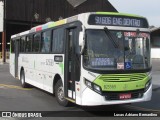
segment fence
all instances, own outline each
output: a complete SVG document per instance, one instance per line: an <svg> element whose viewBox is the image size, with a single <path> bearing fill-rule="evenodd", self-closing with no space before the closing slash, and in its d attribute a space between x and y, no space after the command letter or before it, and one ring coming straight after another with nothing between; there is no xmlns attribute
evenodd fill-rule
<svg viewBox="0 0 160 120"><path fill-rule="evenodd" d="M9 59L9 52L6 52L6 59ZM2 52L0 52L0 59L2 59Z"/></svg>

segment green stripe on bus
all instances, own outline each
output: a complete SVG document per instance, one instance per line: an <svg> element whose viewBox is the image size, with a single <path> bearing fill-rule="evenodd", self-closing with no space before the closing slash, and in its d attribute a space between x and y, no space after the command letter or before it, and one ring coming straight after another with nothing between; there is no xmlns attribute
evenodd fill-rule
<svg viewBox="0 0 160 120"><path fill-rule="evenodd" d="M61 72L63 75L64 71L64 64L62 63L60 63L59 66L61 68Z"/></svg>
<svg viewBox="0 0 160 120"><path fill-rule="evenodd" d="M56 24L54 23L52 23L48 25L48 28L51 28L56 26Z"/></svg>
<svg viewBox="0 0 160 120"><path fill-rule="evenodd" d="M129 91L133 90L144 89L147 82L148 82L149 78L146 74L142 73L140 74L136 73L138 74L113 74L105 75L101 75L93 82L96 84L100 86L103 92L104 91Z"/></svg>

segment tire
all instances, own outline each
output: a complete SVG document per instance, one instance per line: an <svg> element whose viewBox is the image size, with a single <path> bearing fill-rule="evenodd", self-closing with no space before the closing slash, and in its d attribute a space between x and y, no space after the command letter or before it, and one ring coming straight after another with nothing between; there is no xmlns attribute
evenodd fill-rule
<svg viewBox="0 0 160 120"><path fill-rule="evenodd" d="M22 70L20 76L21 86L24 88L28 88L29 86L25 81L25 75L24 70Z"/></svg>
<svg viewBox="0 0 160 120"><path fill-rule="evenodd" d="M69 101L65 99L64 94L64 92L62 82L61 80L62 79L58 80L55 86L55 94L57 102L61 105L65 107L69 106L70 104L70 102Z"/></svg>

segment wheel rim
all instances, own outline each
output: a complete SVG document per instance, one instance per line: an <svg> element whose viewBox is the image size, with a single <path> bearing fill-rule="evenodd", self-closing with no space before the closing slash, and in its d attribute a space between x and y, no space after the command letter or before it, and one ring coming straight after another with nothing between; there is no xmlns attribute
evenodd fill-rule
<svg viewBox="0 0 160 120"><path fill-rule="evenodd" d="M60 101L64 101L64 92L62 87L59 87L57 93L57 95Z"/></svg>

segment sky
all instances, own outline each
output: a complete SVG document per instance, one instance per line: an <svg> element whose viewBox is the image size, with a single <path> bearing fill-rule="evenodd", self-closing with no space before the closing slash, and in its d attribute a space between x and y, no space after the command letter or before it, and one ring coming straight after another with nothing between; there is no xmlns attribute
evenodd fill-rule
<svg viewBox="0 0 160 120"><path fill-rule="evenodd" d="M107 0L119 11L117 12L126 13L135 14L143 16L147 18L149 22L149 25L152 26L152 25L156 27L160 27L160 0Z"/></svg>

